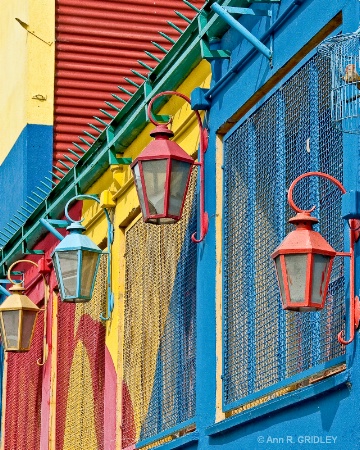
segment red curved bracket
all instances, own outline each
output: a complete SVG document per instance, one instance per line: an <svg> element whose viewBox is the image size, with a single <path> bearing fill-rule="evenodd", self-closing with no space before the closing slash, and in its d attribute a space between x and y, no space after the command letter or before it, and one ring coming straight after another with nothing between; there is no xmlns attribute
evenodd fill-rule
<svg viewBox="0 0 360 450"><path fill-rule="evenodd" d="M360 305L359 298L355 294L355 264L354 245L358 238L359 231L358 230L358 221L354 219L349 220L350 232L350 253L340 252L337 253L338 256L350 256L350 289L349 319L350 327L348 340L345 339L345 331L343 330L338 333L338 340L341 344L346 345L350 344L354 340L355 334L355 330L358 328L360 320ZM303 210L296 206L293 200L293 191L296 184L304 178L311 176L316 176L327 179L339 188L342 194L346 194L346 189L339 180L325 173L315 171L305 173L296 178L290 185L288 193L288 201L291 208L298 213L311 213L315 208L315 206L308 210Z"/></svg>
<svg viewBox="0 0 360 450"><path fill-rule="evenodd" d="M303 210L296 206L294 202L292 197L294 188L297 183L304 178L311 176L318 176L327 179L337 186L341 190L342 194L347 193L345 188L340 181L328 174L320 172L315 171L313 172L308 172L301 175L294 180L291 184L288 191L288 202L290 206L295 212L300 213L310 213L315 210L316 206L314 206L308 210Z"/></svg>
<svg viewBox="0 0 360 450"><path fill-rule="evenodd" d="M207 212L205 212L205 179L204 156L208 146L208 133L206 129L203 125L201 117L198 111L193 110L196 116L200 132L200 145L198 163L195 164L199 166L200 174L200 226L199 224L200 232L200 236L197 240L195 232L191 238L193 243L199 243L203 241L208 230L208 225L209 221ZM157 127L160 123L154 119L151 109L155 100L161 96L170 95L175 95L185 100L191 106L191 102L190 98L183 94L176 91L163 91L153 97L149 103L147 110L149 120ZM167 123L167 124L171 123L171 118Z"/></svg>

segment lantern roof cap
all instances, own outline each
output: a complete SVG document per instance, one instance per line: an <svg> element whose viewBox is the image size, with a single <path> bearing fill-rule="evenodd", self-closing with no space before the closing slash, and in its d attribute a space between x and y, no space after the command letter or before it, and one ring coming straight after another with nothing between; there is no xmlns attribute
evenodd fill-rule
<svg viewBox="0 0 360 450"><path fill-rule="evenodd" d="M52 256L53 256L55 252L69 251L82 250L86 250L99 253L102 253L102 250L87 236L81 233L87 229L78 222L74 222L67 228L70 232L57 246L53 251Z"/></svg>
<svg viewBox="0 0 360 450"><path fill-rule="evenodd" d="M158 124L155 129L150 132L150 136L154 137L156 140L156 137L161 136L163 136L169 139L169 137L173 137L174 135L173 131L169 129L167 125L165 124Z"/></svg>
<svg viewBox="0 0 360 450"><path fill-rule="evenodd" d="M321 234L310 228L302 227L298 227L289 233L275 250L271 256L273 258L277 257L280 254L293 254L310 253L326 255L333 257L336 255L336 251L332 247Z"/></svg>
<svg viewBox="0 0 360 450"><path fill-rule="evenodd" d="M66 229L71 233L83 233L86 229L80 222L76 221L74 222L72 222Z"/></svg>
<svg viewBox="0 0 360 450"><path fill-rule="evenodd" d="M9 291L16 293L17 292L24 292L25 290L25 289L21 284L15 283L17 284L13 284L9 289Z"/></svg>
<svg viewBox="0 0 360 450"><path fill-rule="evenodd" d="M311 216L309 212L303 212L297 213L294 217L290 218L288 222L293 224L306 223L313 224L318 223L318 219L315 217Z"/></svg>
<svg viewBox="0 0 360 450"><path fill-rule="evenodd" d="M0 311L13 310L22 310L20 309L27 310L38 311L39 309L27 296L19 293L14 293L6 298L4 302L0 305ZM20 292L22 291L19 289L14 289L10 288L9 290ZM14 285L15 288L20 285Z"/></svg>
<svg viewBox="0 0 360 450"><path fill-rule="evenodd" d="M165 139L156 139L151 141L147 146L133 162L131 165L131 168L135 166L138 161L149 161L161 159L170 159L182 161L190 164L194 164L194 159L179 146L176 142Z"/></svg>

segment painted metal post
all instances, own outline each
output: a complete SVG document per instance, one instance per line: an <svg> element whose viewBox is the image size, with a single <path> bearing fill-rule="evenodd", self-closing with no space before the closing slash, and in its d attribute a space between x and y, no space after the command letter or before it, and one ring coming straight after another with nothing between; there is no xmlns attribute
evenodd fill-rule
<svg viewBox="0 0 360 450"><path fill-rule="evenodd" d="M249 31L217 3L213 3L210 8L219 15L224 21L241 34L246 39L258 50L265 56L269 59L273 58L272 57L272 51L269 49L258 39Z"/></svg>

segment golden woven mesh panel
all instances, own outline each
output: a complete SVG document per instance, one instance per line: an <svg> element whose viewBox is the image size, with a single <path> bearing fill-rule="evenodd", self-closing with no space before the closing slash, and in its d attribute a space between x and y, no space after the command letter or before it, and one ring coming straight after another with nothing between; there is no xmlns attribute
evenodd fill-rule
<svg viewBox="0 0 360 450"><path fill-rule="evenodd" d="M126 277L124 343L124 379L130 399L134 423L123 423L123 442L125 446L133 444L134 434L136 443L139 439L141 427L145 420L152 394L159 346L166 322L180 254L183 244L190 216L196 184L196 169L192 174L182 219L176 225L158 225L146 224L141 220L137 221L126 233Z"/></svg>
<svg viewBox="0 0 360 450"><path fill-rule="evenodd" d="M89 302L76 304L74 322L74 339L68 351L73 352L70 366L66 372L68 379L68 385L65 414L65 420L63 450L99 450L104 449L104 432L103 428L104 408L104 379L105 329L104 324L100 319L100 314L106 315L107 285L107 260L108 256L104 253L101 257L92 298Z"/></svg>
<svg viewBox="0 0 360 450"><path fill-rule="evenodd" d="M107 264L108 254L101 254L100 261L92 297L91 301L84 303L80 303L76 305L75 331L77 328L82 315L87 314L95 321L100 321L100 314L107 315ZM105 326L104 322L100 322Z"/></svg>

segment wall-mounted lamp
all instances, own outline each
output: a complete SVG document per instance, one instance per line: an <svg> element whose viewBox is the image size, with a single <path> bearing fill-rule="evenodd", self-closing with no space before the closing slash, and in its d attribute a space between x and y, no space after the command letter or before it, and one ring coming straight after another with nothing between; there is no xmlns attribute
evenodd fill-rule
<svg viewBox="0 0 360 450"><path fill-rule="evenodd" d="M303 210L297 207L293 201L292 195L295 185L303 178L311 176L318 176L330 180L341 190L342 194L346 193L344 186L335 178L327 174L319 172L308 172L296 178L291 185L288 192L288 203L297 214L288 221L295 225L296 229L289 233L271 256L274 260L280 291L283 309L297 311L313 311L323 309L326 299L334 256L350 256L350 303L349 307L350 323L349 339L345 341L344 330L337 335L340 343L346 345L353 341L355 332L359 325L360 317L360 300L355 295L354 281L355 271L354 245L356 241L355 232L356 219L349 219L350 235L350 252L336 252L320 234L311 228L318 220L310 214L315 208L308 210Z"/></svg>
<svg viewBox="0 0 360 450"><path fill-rule="evenodd" d="M86 230L81 224L82 220L78 221L74 221L69 215L68 210L70 203L77 199L89 199L100 203L100 200L95 195L77 195L69 200L65 207L65 216L71 223L67 228L69 234L63 238L54 250L52 254L52 258L59 287L61 299L65 302L78 303L91 301L101 254L106 253L108 256L108 284L107 288L108 298L107 306L108 308L107 317L101 316L101 320L109 320L112 312L114 303L113 296L111 289L111 245L113 241L113 228L108 211L104 208L108 226L108 251L104 252L88 237L82 233ZM53 232L52 227L43 220L42 222L49 230Z"/></svg>
<svg viewBox="0 0 360 450"><path fill-rule="evenodd" d="M11 293L0 306L0 322L2 338L5 351L10 352L24 352L29 351L35 326L37 314L40 310L24 293L25 289L21 283L14 281L11 277L11 271L14 266L20 263L29 263L35 265L42 276L44 284L44 341L43 358L42 362L37 361L39 365L43 365L47 357L46 328L46 318L48 299L48 287L44 275L50 271L47 265L44 256L38 264L30 260L19 260L13 263L8 269L7 278L13 285L9 290Z"/></svg>
<svg viewBox="0 0 360 450"><path fill-rule="evenodd" d="M154 101L161 96L168 95L175 95L180 97L191 104L188 97L175 91L164 91L154 96L148 106L148 116L150 120L156 127L150 135L155 138L141 153L134 161L131 166L144 222L155 224L172 224L177 222L181 217L187 192L192 167L197 164L200 168L200 236L198 240L193 233L192 241L198 243L204 239L208 229L208 215L205 211L204 190L204 156L208 142L207 130L203 126L199 111L194 111L199 125L200 137L199 161L195 162L177 143L169 140L175 134L166 126L171 123L171 119L165 124L161 124L153 118L151 110Z"/></svg>

